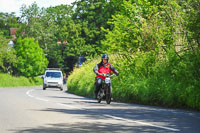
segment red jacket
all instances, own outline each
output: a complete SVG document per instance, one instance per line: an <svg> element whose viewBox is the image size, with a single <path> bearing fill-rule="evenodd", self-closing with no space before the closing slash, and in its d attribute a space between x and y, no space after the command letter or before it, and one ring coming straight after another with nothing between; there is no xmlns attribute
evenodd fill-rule
<svg viewBox="0 0 200 133"><path fill-rule="evenodd" d="M98 64L94 67L93 71L94 69L94 72L97 76L96 77L100 78L104 80L105 80L105 77L101 75L98 74L101 73L110 73L111 75L111 72L116 73L114 74L119 75L119 72L109 63L105 64L105 66L102 62Z"/></svg>

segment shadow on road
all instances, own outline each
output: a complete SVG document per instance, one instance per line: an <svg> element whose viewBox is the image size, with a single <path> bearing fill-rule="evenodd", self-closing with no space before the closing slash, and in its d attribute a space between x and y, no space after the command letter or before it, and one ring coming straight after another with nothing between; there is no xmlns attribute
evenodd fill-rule
<svg viewBox="0 0 200 133"><path fill-rule="evenodd" d="M122 117L126 119L131 119L140 121L145 119L146 122L150 122L153 123L154 121L163 123L163 126L167 127L176 128L174 129L181 128L176 126L176 123L181 120L176 118L172 118L164 120L159 118L156 118L152 117L150 112L133 112L128 109L126 110L122 110L104 109L85 109L81 110L73 109L62 109L48 108L43 110L37 110L40 111L57 112L67 114L73 114L78 115L78 118L82 121L86 120L86 122L80 122L76 122L72 124L69 119L69 123L53 124L46 124L48 125L32 128L26 128L22 130L18 131L15 132L20 133L69 133L67 132L72 133L94 132L92 133L99 132L115 132L132 133L136 132L136 133L140 132L147 133L151 132L160 133L164 133L162 132L168 133L168 132L172 133L173 131L155 127L151 126L142 125L138 125L138 124L133 122L129 123L128 121L124 120L120 120L117 124L113 124L110 120L114 120L110 117L105 116L108 115L119 117ZM186 124L182 128L182 132L184 132L184 130L191 131ZM87 121L89 118L91 121L89 124ZM183 129L184 128L188 128L188 129ZM103 122L100 121L103 120Z"/></svg>
<svg viewBox="0 0 200 133"><path fill-rule="evenodd" d="M114 124L96 123L90 124L92 123L82 122L78 122L80 123L72 124L65 123L57 124L49 124L44 127L42 126L34 128L28 128L18 131L15 132L18 133L112 133L141 133L139 132L147 133L151 132L158 133L164 133L162 132L169 133L165 130L157 130L157 129L144 126L127 126L124 124ZM171 133L171 131L169 132Z"/></svg>
<svg viewBox="0 0 200 133"><path fill-rule="evenodd" d="M80 121L71 122L69 119L69 123L47 124L42 126L36 127L26 127L19 130L15 130L16 133L94 133L98 132L106 133L104 132L129 133L136 133L140 132L147 133L151 132L160 133L166 133L170 132L170 133L174 132L174 131L156 127L139 124L134 122L135 121L139 121L149 123L156 125L161 125L164 127L168 127L176 129L180 129L180 133L193 132L195 133L200 131L195 131L190 127L196 127L196 129L199 129L200 113L192 113L185 111L164 109L162 108L153 107L137 105L114 103L110 105L97 103L95 100L87 98L81 97L72 97L68 96L64 97L56 96L51 96L51 98L70 99L74 99L73 103L61 103L68 105L73 108L62 107L56 108L47 108L40 110L36 110L34 111L50 112L54 112L66 114L71 114L76 116ZM118 118L123 118L114 123L110 122L114 119L112 117L108 117L108 115ZM73 104L82 105L82 107L75 109ZM133 121L133 122L129 123L126 119ZM185 121L189 121L187 124L186 126ZM87 109L83 107L87 105ZM90 120L90 122L87 121Z"/></svg>
<svg viewBox="0 0 200 133"><path fill-rule="evenodd" d="M82 97L76 97L64 96L65 97L57 96L47 96L50 98L63 99L72 99L85 100L94 100L94 99Z"/></svg>

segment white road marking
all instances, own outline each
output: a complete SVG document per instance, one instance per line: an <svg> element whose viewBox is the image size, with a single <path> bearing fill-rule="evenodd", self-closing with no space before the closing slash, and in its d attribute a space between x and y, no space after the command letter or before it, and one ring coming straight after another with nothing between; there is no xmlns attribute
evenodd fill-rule
<svg viewBox="0 0 200 133"><path fill-rule="evenodd" d="M34 98L38 100L47 102L50 101L42 98L36 97L30 94L32 92L36 90L32 89L26 92L26 93L29 97Z"/></svg>
<svg viewBox="0 0 200 133"><path fill-rule="evenodd" d="M30 97L35 97L31 95L30 96L30 92L34 91L35 90L33 89L30 90L25 93Z"/></svg>
<svg viewBox="0 0 200 133"><path fill-rule="evenodd" d="M75 109L82 110L84 109L73 106L65 104L59 103L56 104L59 105L67 107L71 109Z"/></svg>
<svg viewBox="0 0 200 133"><path fill-rule="evenodd" d="M109 117L117 120L121 120L134 123L137 123L141 125L151 126L154 127L168 130L173 131L177 131L177 132L181 130L173 128L172 128L161 126L156 125L148 123L137 121L132 120L123 118L110 115L104 115L105 117ZM36 97L30 94L32 92L36 90L33 89L26 92L26 93L29 97L34 98L38 100L49 102L47 101L50 101L42 98ZM69 105L60 103L55 103L60 106L64 106L71 109L86 110L88 110L83 108L82 108Z"/></svg>
<svg viewBox="0 0 200 133"><path fill-rule="evenodd" d="M45 102L50 101L42 98L36 97L35 97L35 99L43 101L47 101Z"/></svg>
<svg viewBox="0 0 200 133"><path fill-rule="evenodd" d="M138 124L150 126L164 129L172 131L181 131L178 129L172 128L161 126L156 125L144 122L136 121L128 119L123 118L110 115L104 115L104 116L113 118L114 119L121 120L134 123L138 123Z"/></svg>

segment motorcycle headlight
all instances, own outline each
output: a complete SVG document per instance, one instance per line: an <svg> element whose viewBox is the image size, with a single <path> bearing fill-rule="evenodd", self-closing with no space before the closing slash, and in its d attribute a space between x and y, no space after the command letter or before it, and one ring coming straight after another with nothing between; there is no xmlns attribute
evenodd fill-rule
<svg viewBox="0 0 200 133"><path fill-rule="evenodd" d="M106 84L112 83L111 82L110 78L106 78L105 81Z"/></svg>

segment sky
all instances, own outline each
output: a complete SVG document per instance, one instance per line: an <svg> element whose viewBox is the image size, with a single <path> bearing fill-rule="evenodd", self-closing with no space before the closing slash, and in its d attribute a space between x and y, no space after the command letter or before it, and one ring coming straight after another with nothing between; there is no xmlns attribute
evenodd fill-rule
<svg viewBox="0 0 200 133"><path fill-rule="evenodd" d="M76 0L0 0L0 12L8 13L15 12L18 17L20 14L20 9L23 4L25 4L27 6L31 5L32 3L36 2L39 7L45 7L45 8L47 7L59 5L63 4L67 4L69 5Z"/></svg>

